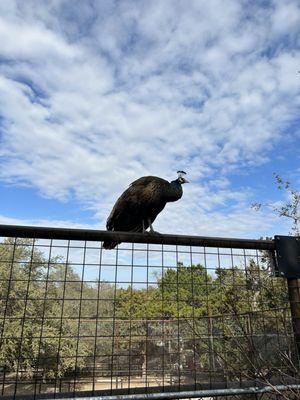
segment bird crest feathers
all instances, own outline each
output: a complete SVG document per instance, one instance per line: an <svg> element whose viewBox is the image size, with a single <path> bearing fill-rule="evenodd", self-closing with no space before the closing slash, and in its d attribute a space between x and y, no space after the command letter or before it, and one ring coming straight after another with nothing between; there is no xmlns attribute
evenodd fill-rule
<svg viewBox="0 0 300 400"><path fill-rule="evenodd" d="M183 178L186 174L186 172L181 170L179 170L178 172L177 170L178 178Z"/></svg>

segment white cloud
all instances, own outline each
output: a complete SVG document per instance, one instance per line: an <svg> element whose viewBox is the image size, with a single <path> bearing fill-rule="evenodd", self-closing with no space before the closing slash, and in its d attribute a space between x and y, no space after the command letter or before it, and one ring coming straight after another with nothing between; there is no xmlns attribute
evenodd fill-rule
<svg viewBox="0 0 300 400"><path fill-rule="evenodd" d="M1 17L0 19L1 53L4 57L11 57L20 59L40 60L46 57L60 57L64 58L68 57L72 58L76 56L76 46L69 46L60 36L38 24L34 25L23 23L19 19L15 22L10 22Z"/></svg>
<svg viewBox="0 0 300 400"><path fill-rule="evenodd" d="M97 224L95 225L87 224L64 220L44 219L24 219L7 217L3 215L0 215L0 224L7 225L11 225L32 226L55 227L67 228L90 229L101 229Z"/></svg>
<svg viewBox="0 0 300 400"><path fill-rule="evenodd" d="M233 227L240 233L258 230L259 218L242 218L248 205L230 185L223 187L228 171L267 162L272 146L284 138L286 126L297 117L299 105L299 86L296 82L299 56L296 43L296 33L299 29L299 8L296 1L287 1L283 7L275 3L267 9L256 5L242 8L242 2L230 1L224 3L216 0L204 3L179 1L145 2L95 3L92 7L81 1L72 7L63 1L37 4L30 2L4 2L7 6L1 6L0 36L1 40L0 89L0 109L3 120L0 154L0 179L36 187L44 195L63 200L73 193L83 205L92 208L102 225L117 195L136 177L152 173L172 180L178 168L188 170L195 189L189 189L180 203L167 208L160 224L167 228L174 215L172 209L181 215L180 232L199 233L203 230L195 221L202 220L207 233L217 234ZM239 206L229 218L224 210L216 212L227 200ZM288 41L288 46L282 46L281 41Z"/></svg>
<svg viewBox="0 0 300 400"><path fill-rule="evenodd" d="M300 19L300 7L299 2L296 2L288 0L283 0L285 1L275 2L275 10L271 17L273 31L279 35L282 34L287 34L291 35L297 33L299 29Z"/></svg>

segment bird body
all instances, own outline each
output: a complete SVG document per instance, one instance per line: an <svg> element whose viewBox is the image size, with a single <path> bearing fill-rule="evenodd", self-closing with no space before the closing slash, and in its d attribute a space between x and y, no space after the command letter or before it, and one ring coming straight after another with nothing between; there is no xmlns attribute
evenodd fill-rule
<svg viewBox="0 0 300 400"><path fill-rule="evenodd" d="M150 226L151 231L153 231L152 224L158 215L164 208L167 202L171 202L179 200L182 196L182 183L187 182L182 176L171 182L161 178L153 176L142 177L131 183L128 189L119 197L112 210L107 220L107 230L112 231L120 231L143 232ZM106 249L113 249L119 242L108 240L102 245Z"/></svg>

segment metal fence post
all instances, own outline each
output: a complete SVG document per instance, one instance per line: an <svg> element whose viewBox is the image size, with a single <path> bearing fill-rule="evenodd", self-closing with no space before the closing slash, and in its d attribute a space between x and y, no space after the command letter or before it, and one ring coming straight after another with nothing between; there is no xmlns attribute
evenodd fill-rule
<svg viewBox="0 0 300 400"><path fill-rule="evenodd" d="M299 365L300 351L300 279L287 278L288 290L289 300L292 319L292 323L294 336L297 352L297 365Z"/></svg>
<svg viewBox="0 0 300 400"><path fill-rule="evenodd" d="M279 276L284 276L287 278L288 292L291 314L293 331L296 347L297 354L296 363L299 368L300 352L300 281L299 283L300 275L300 238L293 236L279 236L275 236L275 246L276 250Z"/></svg>

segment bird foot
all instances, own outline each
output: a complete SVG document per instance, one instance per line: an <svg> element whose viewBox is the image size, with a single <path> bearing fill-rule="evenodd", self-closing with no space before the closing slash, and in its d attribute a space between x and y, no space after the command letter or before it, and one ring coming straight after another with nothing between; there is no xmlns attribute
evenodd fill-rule
<svg viewBox="0 0 300 400"><path fill-rule="evenodd" d="M161 235L159 232L152 230L149 231L145 230L141 232L144 234L152 235L151 234L157 235Z"/></svg>

